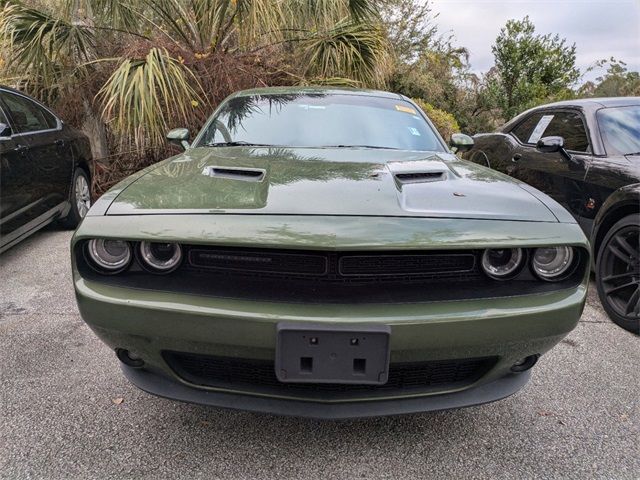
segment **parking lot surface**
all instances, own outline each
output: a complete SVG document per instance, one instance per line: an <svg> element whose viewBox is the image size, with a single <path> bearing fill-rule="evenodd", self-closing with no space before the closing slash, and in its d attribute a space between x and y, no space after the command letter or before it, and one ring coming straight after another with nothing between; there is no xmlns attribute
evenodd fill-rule
<svg viewBox="0 0 640 480"><path fill-rule="evenodd" d="M230 411L173 402L146 394L129 384L121 374L115 355L93 335L80 317L75 304L68 260L70 233L47 228L0 256L0 478L239 478L316 478L320 479L383 478L577 478L640 479L640 339L612 324L603 312L592 284L587 307L577 328L553 350L541 358L530 383L516 395L496 403L454 411L350 421L327 422Z"/></svg>

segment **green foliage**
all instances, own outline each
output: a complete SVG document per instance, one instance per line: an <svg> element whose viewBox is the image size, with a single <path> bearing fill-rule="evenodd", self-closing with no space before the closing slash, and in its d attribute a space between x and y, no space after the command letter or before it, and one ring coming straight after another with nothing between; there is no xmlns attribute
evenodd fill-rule
<svg viewBox="0 0 640 480"><path fill-rule="evenodd" d="M426 52L433 51L440 42L437 31L437 27L433 21L435 17L429 1L422 2L414 0L380 0L380 13L392 49L398 63L408 65L412 64L422 55Z"/></svg>
<svg viewBox="0 0 640 480"><path fill-rule="evenodd" d="M391 89L407 96L426 99L437 108L452 111L455 107L458 77L466 67L468 58L468 50L452 45L452 38L440 36L434 22L435 16L428 1L408 0L381 0L382 6L381 17L388 36L393 54L393 67L389 82Z"/></svg>
<svg viewBox="0 0 640 480"><path fill-rule="evenodd" d="M118 132L124 134L124 138L132 138L135 145L161 145L164 141L164 135L169 129L165 115L159 115L158 112L165 112L187 123L194 104L201 102L200 93L191 86L192 83L198 84L192 72L184 67L179 61L171 57L165 49L152 48L144 59L124 59L119 65L97 95L103 100L105 118L113 118Z"/></svg>
<svg viewBox="0 0 640 480"><path fill-rule="evenodd" d="M452 114L434 107L429 103L422 99L416 98L411 99L424 111L431 120L442 137L447 141L449 141L452 134L460 131L460 128L455 118Z"/></svg>
<svg viewBox="0 0 640 480"><path fill-rule="evenodd" d="M345 84L353 84L381 86L386 82L380 68L383 61L383 54L386 50L386 38L382 29L374 25L347 20L337 24L322 35L305 42L304 57L304 63L308 66L305 71L305 76L320 79L320 84L324 78L332 80L343 75Z"/></svg>
<svg viewBox="0 0 640 480"><path fill-rule="evenodd" d="M319 82L363 86L385 86L389 43L375 12L375 0L181 0L34 0L36 7L30 8L15 0L5 0L0 7L0 48L9 54L0 71L0 76L39 97L62 98L77 112L80 104L85 111L98 108L110 130L118 139L117 145L133 144L138 151L162 146L165 128L175 119L195 128L210 113L212 105L234 90L276 82L282 84ZM78 82L85 82L89 88L78 89Z"/></svg>
<svg viewBox="0 0 640 480"><path fill-rule="evenodd" d="M598 77L595 82L587 82L580 88L579 93L581 96L602 97L629 96L640 96L640 72L629 72L624 62L611 57L610 59L597 62L595 67L601 67L608 65L606 72L603 76Z"/></svg>
<svg viewBox="0 0 640 480"><path fill-rule="evenodd" d="M29 8L18 2L8 1L0 12L0 37L10 53L3 70L10 72L23 81L23 87L41 96L47 96L49 100L58 94L70 71L74 71L81 64L91 58L95 50L94 32L66 18L59 18L41 9Z"/></svg>
<svg viewBox="0 0 640 480"><path fill-rule="evenodd" d="M217 103L232 91L257 86L294 84L386 88L416 99L446 139L456 130L468 133L487 132L529 107L555 100L580 96L640 95L640 73L627 71L625 63L614 59L598 62L597 67L607 69L605 74L577 89L576 47L554 34L539 35L530 19L508 21L492 46L496 65L483 75L470 72L467 49L456 44L453 36L440 34L434 20L437 16L429 0L31 0L0 0L0 83L12 84L52 104L65 118L89 133L95 151L111 153L114 158L140 158L109 170L109 182L117 180L120 166L128 172L165 154L163 136L167 129L184 125L196 132Z"/></svg>
<svg viewBox="0 0 640 480"><path fill-rule="evenodd" d="M495 71L488 79L495 103L501 108L505 116L509 118L534 105L560 97L565 97L571 94L571 88L579 78L581 72L575 67L576 55L576 47L566 45L566 40L556 35L539 35L535 33L535 26L527 16L522 20L509 20L498 36L492 50L495 57Z"/></svg>

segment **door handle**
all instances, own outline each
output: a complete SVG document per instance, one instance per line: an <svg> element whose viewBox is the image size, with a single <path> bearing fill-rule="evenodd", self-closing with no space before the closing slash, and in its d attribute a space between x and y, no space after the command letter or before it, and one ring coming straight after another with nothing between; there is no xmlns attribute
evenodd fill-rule
<svg viewBox="0 0 640 480"><path fill-rule="evenodd" d="M29 148L25 145L20 144L16 146L15 151L19 154L24 156L26 153L28 149Z"/></svg>
<svg viewBox="0 0 640 480"><path fill-rule="evenodd" d="M63 147L65 145L65 141L63 139L59 139L54 142L54 144L58 147Z"/></svg>
<svg viewBox="0 0 640 480"><path fill-rule="evenodd" d="M519 153L517 153L513 155L512 160L514 162L518 162L522 157L523 156Z"/></svg>

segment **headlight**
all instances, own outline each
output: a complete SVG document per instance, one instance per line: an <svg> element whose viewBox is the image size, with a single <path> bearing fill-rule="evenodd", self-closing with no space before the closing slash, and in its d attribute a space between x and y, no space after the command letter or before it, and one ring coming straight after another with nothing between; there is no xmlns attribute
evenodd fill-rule
<svg viewBox="0 0 640 480"><path fill-rule="evenodd" d="M482 257L482 267L485 273L492 278L499 280L505 280L511 278L517 274L522 266L525 256L522 249L517 248L513 249L489 249L485 251Z"/></svg>
<svg viewBox="0 0 640 480"><path fill-rule="evenodd" d="M163 243L142 241L140 244L140 257L142 265L148 269L156 273L169 273L178 267L182 259L182 249L179 244L171 243Z"/></svg>
<svg viewBox="0 0 640 480"><path fill-rule="evenodd" d="M533 269L537 276L544 280L551 281L556 281L561 280L566 277L573 265L573 261L574 257L573 248L564 246L558 246L560 247L539 248L535 250L532 262Z"/></svg>
<svg viewBox="0 0 640 480"><path fill-rule="evenodd" d="M124 240L106 239L93 239L88 242L87 250L90 258L96 268L103 273L117 273L125 269L129 264L132 257L130 244Z"/></svg>

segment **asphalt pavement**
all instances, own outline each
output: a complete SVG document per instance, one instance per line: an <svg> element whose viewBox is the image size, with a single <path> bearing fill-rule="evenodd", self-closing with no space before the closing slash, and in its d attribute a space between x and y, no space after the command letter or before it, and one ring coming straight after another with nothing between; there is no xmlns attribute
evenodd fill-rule
<svg viewBox="0 0 640 480"><path fill-rule="evenodd" d="M0 256L0 478L15 479L133 478L332 479L489 478L640 479L640 338L618 328L604 314L592 284L587 307L577 328L551 352L541 358L530 383L520 392L501 402L454 411L340 422L308 420L224 410L169 401L141 392L124 380L113 352L99 341L81 319L75 305L68 256L71 233L50 228L35 235Z"/></svg>

